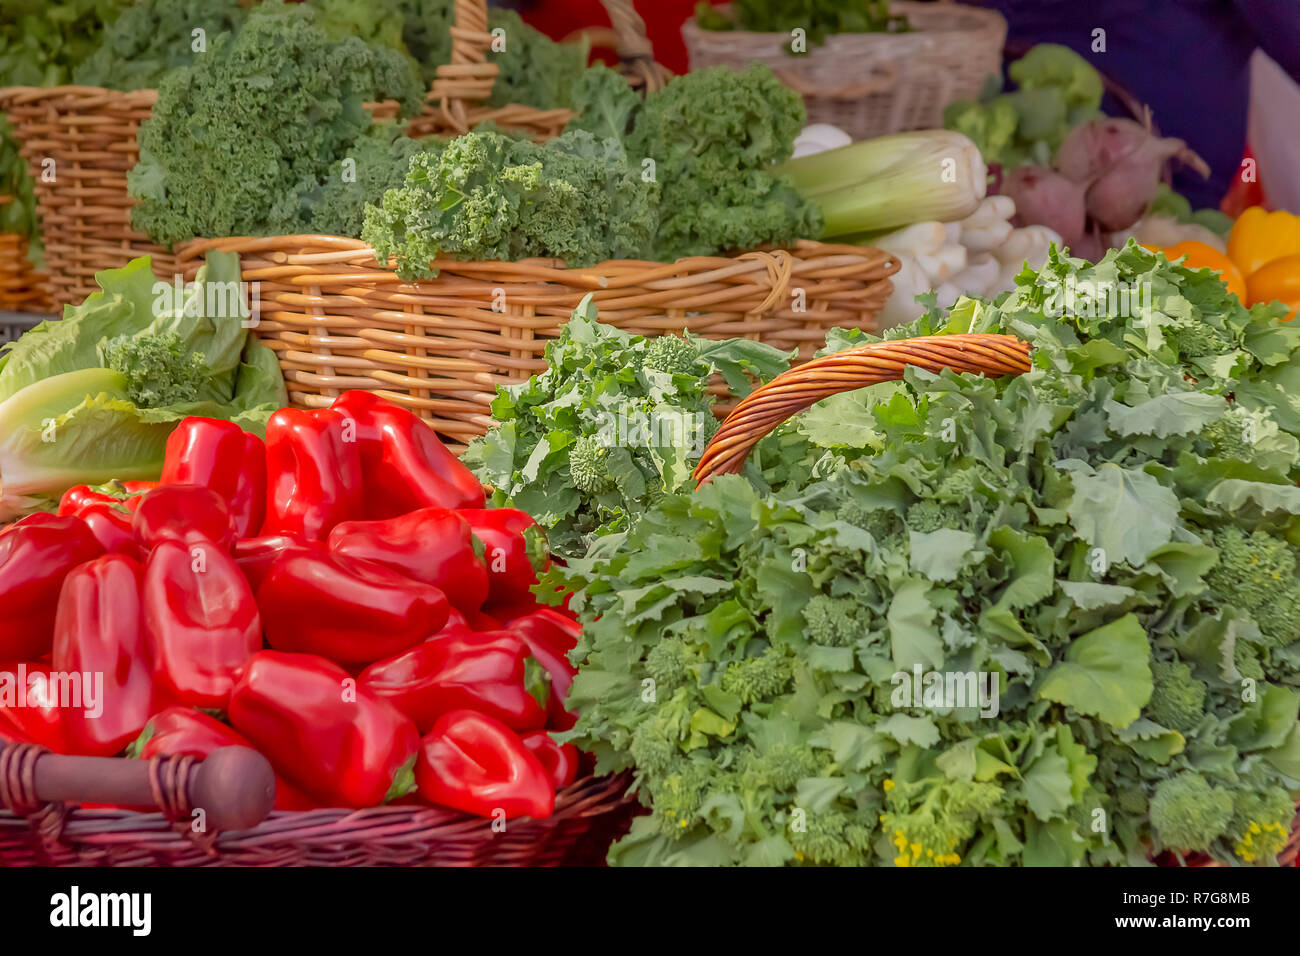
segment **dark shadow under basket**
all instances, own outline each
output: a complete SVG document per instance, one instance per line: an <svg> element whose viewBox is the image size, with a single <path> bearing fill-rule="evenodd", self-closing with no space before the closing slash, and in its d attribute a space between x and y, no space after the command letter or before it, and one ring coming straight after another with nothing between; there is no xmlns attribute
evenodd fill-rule
<svg viewBox="0 0 1300 956"><path fill-rule="evenodd" d="M624 776L587 777L559 791L551 818L508 821L500 832L494 831L492 821L429 806L394 805L356 810L339 809L275 812L253 829L220 833L211 843L190 834L188 822L174 823L161 814L119 810L66 808L51 804L27 817L0 810L0 866L601 866L612 843L626 832L640 805L627 792L631 779Z"/></svg>

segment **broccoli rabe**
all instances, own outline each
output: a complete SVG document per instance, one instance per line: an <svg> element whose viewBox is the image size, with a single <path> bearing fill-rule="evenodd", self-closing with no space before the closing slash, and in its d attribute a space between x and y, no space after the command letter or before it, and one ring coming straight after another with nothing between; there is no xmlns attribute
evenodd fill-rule
<svg viewBox="0 0 1300 956"><path fill-rule="evenodd" d="M660 692L677 688L690 676L691 668L695 665L698 655L685 641L678 637L666 636L659 640L646 656L645 664L646 672L655 682Z"/></svg>
<svg viewBox="0 0 1300 956"><path fill-rule="evenodd" d="M1166 337L1176 348L1183 359L1196 358L1228 352L1237 347L1227 333L1203 321L1192 321L1183 324L1166 327L1163 331Z"/></svg>
<svg viewBox="0 0 1300 956"><path fill-rule="evenodd" d="M779 791L793 790L800 779L815 775L818 769L818 760L808 747L792 744L776 744L761 752L750 750L740 762L742 779L758 787L769 787Z"/></svg>
<svg viewBox="0 0 1300 956"><path fill-rule="evenodd" d="M1227 415L1205 426L1199 436L1209 443L1211 454L1215 457L1236 461L1250 461L1254 456L1254 446L1246 440L1244 421L1234 416Z"/></svg>
<svg viewBox="0 0 1300 956"><path fill-rule="evenodd" d="M673 374L683 374L697 377L707 372L707 366L701 359L699 347L685 339L674 335L663 335L649 341L646 346L643 358L643 368Z"/></svg>
<svg viewBox="0 0 1300 956"><path fill-rule="evenodd" d="M570 474L574 487L585 494L598 495L613 490L615 482L608 472L608 459L609 449L601 443L596 436L584 435L578 437L570 448L569 455Z"/></svg>
<svg viewBox="0 0 1300 956"><path fill-rule="evenodd" d="M925 779L909 782L886 779L883 784L886 809L880 818L884 832L897 851L894 861L897 866L949 866L961 863L961 850L974 834L977 823L996 807L1003 794L1002 788L991 782Z"/></svg>
<svg viewBox="0 0 1300 956"><path fill-rule="evenodd" d="M816 643L829 646L851 646L861 635L863 628L857 617L857 602L851 598L836 598L823 594L817 594L810 599L803 609L807 637Z"/></svg>
<svg viewBox="0 0 1300 956"><path fill-rule="evenodd" d="M1189 666L1179 661L1155 661L1151 666L1154 683L1154 688L1148 708L1151 717L1162 726L1185 733L1194 729L1204 715L1204 705L1207 688L1206 684L1193 676Z"/></svg>
<svg viewBox="0 0 1300 956"><path fill-rule="evenodd" d="M831 811L817 813L807 812L803 827L791 828L788 839L798 861L822 865L845 866L859 866L869 860L872 850L873 830L845 813Z"/></svg>
<svg viewBox="0 0 1300 956"><path fill-rule="evenodd" d="M702 762L685 760L680 762L674 771L661 777L650 777L655 817L664 833L674 836L681 836L690 830L698 820L699 811L704 799L706 789L713 780L714 774L710 766Z"/></svg>
<svg viewBox="0 0 1300 956"><path fill-rule="evenodd" d="M925 533L941 529L968 530L972 522L972 518L968 508L951 503L938 501L933 499L922 499L908 508L905 519L908 530Z"/></svg>
<svg viewBox="0 0 1300 956"><path fill-rule="evenodd" d="M1286 541L1262 531L1247 532L1232 524L1213 533L1213 542L1218 551L1218 562L1205 576L1212 600L1221 607L1236 607L1247 611L1255 621L1266 646L1285 647L1300 639L1300 579L1297 575L1297 550Z"/></svg>
<svg viewBox="0 0 1300 956"><path fill-rule="evenodd" d="M1234 797L1234 814L1230 830L1235 854L1244 861L1253 863L1273 857L1287 845L1296 811L1295 802L1288 791L1278 786L1271 786L1263 789L1252 788L1239 791Z"/></svg>
<svg viewBox="0 0 1300 956"><path fill-rule="evenodd" d="M778 648L768 648L762 656L748 658L730 663L723 675L721 683L722 689L737 696L746 705L783 693L789 686L793 677L792 658Z"/></svg>
<svg viewBox="0 0 1300 956"><path fill-rule="evenodd" d="M1233 794L1226 789L1213 786L1195 771L1183 771L1157 784L1150 806L1150 820L1164 848L1179 851L1204 851L1227 832L1234 813Z"/></svg>

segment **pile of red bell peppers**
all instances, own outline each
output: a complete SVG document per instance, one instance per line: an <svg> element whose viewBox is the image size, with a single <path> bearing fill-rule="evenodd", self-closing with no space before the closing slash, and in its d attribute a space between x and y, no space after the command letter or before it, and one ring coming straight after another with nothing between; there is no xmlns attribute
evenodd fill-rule
<svg viewBox="0 0 1300 956"><path fill-rule="evenodd" d="M484 488L418 416L369 393L349 391L321 410L282 409L270 418L265 442L225 420L186 418L169 439L161 480L69 489L55 514L31 514L0 534L0 679L25 674L27 696L0 693L0 737L77 755L205 755L232 743L256 748L270 760L278 777L276 808L369 807L396 799L419 800L485 817L549 816L558 790L575 779L579 754L550 734L574 724L562 703L575 671L567 656L578 640L578 623L563 609L538 605L532 589L547 558L541 529L522 511L485 508ZM52 698L51 675L102 675L102 705L95 709Z"/></svg>

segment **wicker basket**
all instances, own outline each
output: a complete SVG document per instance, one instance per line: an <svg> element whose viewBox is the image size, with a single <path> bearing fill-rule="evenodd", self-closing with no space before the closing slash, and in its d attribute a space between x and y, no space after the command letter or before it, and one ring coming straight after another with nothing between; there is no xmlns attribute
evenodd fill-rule
<svg viewBox="0 0 1300 956"><path fill-rule="evenodd" d="M517 263L437 261L437 279L406 284L361 241L323 235L201 240L179 250L182 271L191 276L209 249L240 252L244 281L260 283L258 336L278 354L292 405L321 408L346 389L367 389L417 412L453 443L462 443L485 432L497 386L518 383L544 369L543 350L585 294L593 292L602 320L642 335L687 330L712 338L749 337L811 357L831 327L873 328L874 317L889 295L897 260L880 250L803 241L790 250L685 259L671 264L619 260L571 270L554 260L530 260Z"/></svg>
<svg viewBox="0 0 1300 956"><path fill-rule="evenodd" d="M512 820L499 833L488 820L430 806L396 805L357 810L331 809L273 813L251 828L203 834L191 832L191 786L162 770L154 776L169 793L161 802L172 808L170 813L81 808L60 802L38 803L18 780L3 781L0 790L0 824L0 866L597 866L603 864L609 846L625 833L639 807L626 777L587 777L558 792L552 816L542 820ZM109 764L135 763L138 774L147 772L142 761L109 760ZM177 765L161 757L148 772ZM86 761L45 755L41 760Z"/></svg>
<svg viewBox="0 0 1300 956"><path fill-rule="evenodd" d="M818 358L780 375L751 393L730 412L706 447L693 475L701 484L718 475L739 473L750 450L779 424L829 396L887 381L901 380L910 365L935 373L945 370L994 376L1021 374L1030 370L1030 346L1012 335L979 333L945 335L872 343ZM1155 858L1156 865L1210 867L1223 866L1204 854L1177 855L1166 851ZM1300 862L1300 806L1287 845L1278 856L1279 866L1294 867Z"/></svg>
<svg viewBox="0 0 1300 956"><path fill-rule="evenodd" d="M177 272L175 256L132 228L129 217L135 201L128 195L126 174L138 161L137 131L158 98L156 89L124 92L89 87L63 86L49 88L13 87L0 90L0 109L6 113L33 180L51 275L51 293L54 305L78 304L98 289L93 276L100 270L119 267L141 255L152 255L155 275L168 280ZM489 95L498 69L486 56L493 38L487 31L487 8L484 0L456 0L450 63L440 66L424 112L410 122L412 135L454 134L491 119L504 128L520 129L539 139L557 135L572 117L569 110L542 110L516 105L492 109L478 104ZM606 0L619 35L620 51L626 50L625 66L642 83L661 84L664 74L645 65L644 25L630 9L630 0ZM396 117L396 103L369 105L376 118ZM53 161L53 182L45 173L47 161Z"/></svg>
<svg viewBox="0 0 1300 956"><path fill-rule="evenodd" d="M28 257L28 241L26 236L15 233L0 233L0 311L21 312L48 314L53 310L48 277L37 270ZM1 203L7 197L0 197Z"/></svg>
<svg viewBox="0 0 1300 956"><path fill-rule="evenodd" d="M989 75L1000 73L1007 23L998 12L946 2L926 3L901 1L890 4L893 13L907 16L913 32L844 34L828 36L824 45L810 46L807 55L795 56L789 53L790 34L706 30L690 19L682 29L693 69L722 65L740 69L757 60L771 67L781 80L803 96L810 122L835 124L859 140L901 131L942 127L943 108L957 99L976 98Z"/></svg>

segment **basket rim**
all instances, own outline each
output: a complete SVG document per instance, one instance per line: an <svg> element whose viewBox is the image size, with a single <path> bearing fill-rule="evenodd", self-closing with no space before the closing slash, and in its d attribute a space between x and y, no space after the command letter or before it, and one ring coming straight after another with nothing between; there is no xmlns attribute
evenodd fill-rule
<svg viewBox="0 0 1300 956"><path fill-rule="evenodd" d="M900 266L897 256L874 247L800 239L787 246L769 246L728 255L686 257L670 262L647 260L608 260L587 267L569 266L557 258L535 258L509 261L442 259L431 260L431 264L443 272L458 275L493 272L517 272L524 281L568 283L566 277L588 286L594 280L601 289L668 278L703 274L720 278L719 270L731 270L725 274L779 268L783 257L800 262L842 256L844 265L856 260L880 260L882 279L895 274ZM313 266L344 265L373 274L391 274L394 280L411 289L438 281L439 277L406 282L397 277L394 261L380 262L372 246L359 239L329 235L298 234L266 237L244 236L198 239L177 245L174 250L178 263L186 265L209 251L230 251L239 254L263 254L285 268L299 266L309 275ZM324 273L331 278L348 278Z"/></svg>
<svg viewBox="0 0 1300 956"><path fill-rule="evenodd" d="M272 811L264 821L249 829L217 832L210 843L219 856L235 856L249 850L288 843L300 846L337 845L345 839L410 844L446 838L462 838L491 831L492 820L445 807L411 803L362 808L322 808ZM131 844L136 848L158 852L191 850L195 844L162 812L70 806L65 807L52 848L62 846ZM511 819L509 832L517 839L610 814L638 803L630 772L587 776L557 791L555 811L548 817ZM7 829L36 832L31 819L0 807L0 835Z"/></svg>

